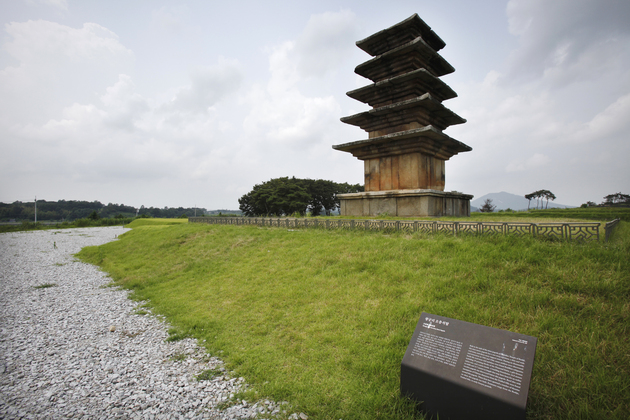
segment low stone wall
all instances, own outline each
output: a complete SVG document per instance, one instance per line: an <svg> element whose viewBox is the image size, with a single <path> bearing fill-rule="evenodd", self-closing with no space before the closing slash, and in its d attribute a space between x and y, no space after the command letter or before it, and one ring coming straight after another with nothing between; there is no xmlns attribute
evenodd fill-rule
<svg viewBox="0 0 630 420"><path fill-rule="evenodd" d="M488 222L477 222L469 221L463 222L412 220L373 220L363 219L359 220L347 219L287 218L238 217L192 217L188 219L190 223L200 223L234 225L252 225L289 228L357 229L370 230L383 230L430 233L467 234L500 235L509 235L543 237L559 239L584 240L599 240L600 222L542 223Z"/></svg>
<svg viewBox="0 0 630 420"><path fill-rule="evenodd" d="M608 242L615 228L618 224L620 221L619 217L605 224L605 241Z"/></svg>

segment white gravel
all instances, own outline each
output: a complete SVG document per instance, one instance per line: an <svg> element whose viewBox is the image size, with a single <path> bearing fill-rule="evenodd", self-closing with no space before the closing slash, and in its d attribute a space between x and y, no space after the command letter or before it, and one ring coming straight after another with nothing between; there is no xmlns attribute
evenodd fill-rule
<svg viewBox="0 0 630 420"><path fill-rule="evenodd" d="M287 406L266 400L255 403L233 402L234 393L245 386L242 378L231 378L222 366L222 360L210 356L191 339L166 343L168 324L150 314L138 314L138 303L127 299L127 291L107 286L111 279L95 267L75 260L73 255L85 246L98 245L114 240L127 230L120 227L108 227L9 233L0 234L0 419L80 418L99 419L119 418L140 419L228 419L285 417ZM194 376L208 369L218 369L222 374L210 380L197 381ZM306 418L303 413L292 413L289 418ZM227 408L220 410L216 406L230 400Z"/></svg>

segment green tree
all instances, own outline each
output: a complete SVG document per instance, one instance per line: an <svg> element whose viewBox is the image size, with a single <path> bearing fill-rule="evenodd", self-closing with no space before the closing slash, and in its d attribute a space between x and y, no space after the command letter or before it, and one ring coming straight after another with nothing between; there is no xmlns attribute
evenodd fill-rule
<svg viewBox="0 0 630 420"><path fill-rule="evenodd" d="M610 194L604 197L605 201L601 204L606 205L611 205L625 203L630 203L630 195L623 194L619 192L620 193Z"/></svg>
<svg viewBox="0 0 630 420"><path fill-rule="evenodd" d="M252 191L239 199L239 207L244 214L248 216L273 215L277 216L288 215L295 213L304 214L309 203L310 199L310 195L295 180L285 177L270 180L262 184L255 185Z"/></svg>
<svg viewBox="0 0 630 420"><path fill-rule="evenodd" d="M556 197L551 191L547 190L542 190L540 191L541 195L541 199L542 198L546 199L546 205L545 207L547 210L548 206L548 202L550 198L553 202L556 198Z"/></svg>
<svg viewBox="0 0 630 420"><path fill-rule="evenodd" d="M340 203L337 194L360 192L364 190L363 186L358 184L352 185L345 183L336 183L332 181L324 180L298 179L292 178L304 188L311 197L307 209L313 216L317 216L323 213L329 215L340 207Z"/></svg>
<svg viewBox="0 0 630 420"><path fill-rule="evenodd" d="M480 208L479 211L482 212L493 212L496 207L495 205L492 205L492 199L486 199L484 203Z"/></svg>
<svg viewBox="0 0 630 420"><path fill-rule="evenodd" d="M532 199L536 199L536 209L540 208L541 210L543 207L543 200L545 200L546 198L547 208L549 199L554 200L557 198L551 191L547 190L539 190L525 195L525 198L528 199L528 211L530 208L530 203Z"/></svg>
<svg viewBox="0 0 630 420"><path fill-rule="evenodd" d="M239 208L247 216L274 215L278 216L298 213L304 215L307 211L316 216L324 213L328 215L333 211L339 208L339 200L336 194L362 191L363 187L359 185L340 184L324 180L301 179L284 177L270 180L261 184L255 185L253 189L239 199Z"/></svg>
<svg viewBox="0 0 630 420"><path fill-rule="evenodd" d="M530 208L531 200L535 197L535 193L529 193L531 194L526 194L525 197L528 201L528 211Z"/></svg>

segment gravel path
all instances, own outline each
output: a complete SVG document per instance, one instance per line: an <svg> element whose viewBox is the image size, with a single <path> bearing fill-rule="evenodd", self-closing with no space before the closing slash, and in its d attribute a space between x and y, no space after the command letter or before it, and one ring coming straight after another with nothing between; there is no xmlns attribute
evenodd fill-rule
<svg viewBox="0 0 630 420"><path fill-rule="evenodd" d="M142 419L218 419L273 418L287 414L283 405L265 400L254 404L241 401L219 411L216 406L229 400L244 384L242 378L230 378L218 358L209 356L190 339L167 343L167 324L151 314L139 314L138 303L127 299L127 291L105 286L110 282L107 275L95 267L75 260L73 255L83 247L107 243L128 230L120 227L38 231L0 234L0 419L81 418L100 419L119 418ZM219 375L209 380L197 381L195 376L207 370L212 370ZM303 413L293 413L288 418L307 418Z"/></svg>

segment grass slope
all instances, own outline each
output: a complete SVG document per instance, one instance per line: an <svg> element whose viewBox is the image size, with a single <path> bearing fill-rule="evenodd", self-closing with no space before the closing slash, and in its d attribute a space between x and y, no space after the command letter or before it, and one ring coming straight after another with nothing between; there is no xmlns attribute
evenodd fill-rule
<svg viewBox="0 0 630 420"><path fill-rule="evenodd" d="M423 311L539 337L529 398L528 419L583 418L628 418L630 414L630 348L628 329L630 322L630 225L622 221L612 243L549 242L530 238L424 236L355 231L293 230L247 226L225 226L194 224L154 224L160 221L143 220L132 223L133 230L114 243L83 249L77 256L102 267L118 283L133 290L135 298L146 299L175 326L174 337L191 336L204 340L210 353L220 355L236 373L255 386L248 398L264 397L285 400L314 419L420 419L411 402L399 396L399 365L420 315Z"/></svg>
<svg viewBox="0 0 630 420"><path fill-rule="evenodd" d="M611 221L619 217L622 221L630 222L630 207L591 207L589 208L577 208L565 209L553 208L541 210L534 210L514 212L500 212L486 213L481 217L493 215L510 215L510 217L525 218L533 219L538 218L563 218L567 220L576 219L584 219L600 221Z"/></svg>

